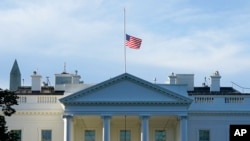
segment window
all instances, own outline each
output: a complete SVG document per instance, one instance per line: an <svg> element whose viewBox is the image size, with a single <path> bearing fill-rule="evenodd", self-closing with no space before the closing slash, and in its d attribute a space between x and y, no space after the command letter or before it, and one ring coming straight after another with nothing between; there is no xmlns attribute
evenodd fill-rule
<svg viewBox="0 0 250 141"><path fill-rule="evenodd" d="M155 141L166 141L166 131L164 130L155 130Z"/></svg>
<svg viewBox="0 0 250 141"><path fill-rule="evenodd" d="M11 134L14 134L14 138L18 140L15 141L21 141L22 135L22 131L20 130L11 130Z"/></svg>
<svg viewBox="0 0 250 141"><path fill-rule="evenodd" d="M210 141L210 131L208 130L199 130L199 141Z"/></svg>
<svg viewBox="0 0 250 141"><path fill-rule="evenodd" d="M131 131L129 130L120 130L120 141L131 141Z"/></svg>
<svg viewBox="0 0 250 141"><path fill-rule="evenodd" d="M85 141L95 141L95 130L85 130Z"/></svg>
<svg viewBox="0 0 250 141"><path fill-rule="evenodd" d="M56 80L56 84L71 84L72 82L72 77L70 76L66 77L62 76L57 76L55 82Z"/></svg>
<svg viewBox="0 0 250 141"><path fill-rule="evenodd" d="M42 130L41 133L41 141L52 141L52 130Z"/></svg>

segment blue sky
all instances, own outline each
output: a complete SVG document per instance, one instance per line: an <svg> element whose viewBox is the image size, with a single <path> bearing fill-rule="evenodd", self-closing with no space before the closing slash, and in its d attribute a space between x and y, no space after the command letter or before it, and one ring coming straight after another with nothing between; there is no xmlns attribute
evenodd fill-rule
<svg viewBox="0 0 250 141"><path fill-rule="evenodd" d="M222 76L221 81L221 86L232 86L231 81L232 81L244 87L250 87L250 51L249 47L250 43L249 39L250 31L250 1L244 0L211 0L207 1L195 0L168 0L159 2L151 0L147 1L141 0L124 0L120 1L112 0L23 0L1 0L0 6L0 88L9 88L9 74L15 59L17 59L24 81L24 85L30 85L30 76L35 69L44 79L49 75L52 85L54 81L54 73L62 73L65 61L67 65L67 72L72 73L77 69L85 83L97 83L118 75L124 73L124 56L123 41L124 37L123 30L124 25L123 16L123 10L126 6L126 32L142 39L142 45L140 50L135 50L127 48L127 72L152 82L156 76L157 83L164 83L171 72L178 73L190 73L195 74L195 85L200 86L205 77L209 77L214 72L218 70Z"/></svg>

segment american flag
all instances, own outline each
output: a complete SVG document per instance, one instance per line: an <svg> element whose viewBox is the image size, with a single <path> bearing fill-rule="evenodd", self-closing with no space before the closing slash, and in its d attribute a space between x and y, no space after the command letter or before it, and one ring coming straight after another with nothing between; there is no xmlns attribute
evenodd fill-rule
<svg viewBox="0 0 250 141"><path fill-rule="evenodd" d="M127 33L126 35L126 40L125 45L131 48L135 49L139 49L142 41L143 40L129 35Z"/></svg>

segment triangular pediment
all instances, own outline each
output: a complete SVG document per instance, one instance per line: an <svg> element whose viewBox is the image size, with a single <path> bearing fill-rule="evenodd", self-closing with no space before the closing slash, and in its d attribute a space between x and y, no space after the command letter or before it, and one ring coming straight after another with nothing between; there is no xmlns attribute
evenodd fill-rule
<svg viewBox="0 0 250 141"><path fill-rule="evenodd" d="M90 104L106 103L112 104L113 103L146 103L150 104L154 103L165 104L169 103L170 104L187 104L191 103L191 99L188 98L151 83L129 74L125 73L116 77L103 82L93 86L85 89L73 94L63 98L59 100L65 104L71 104L75 103L79 104L84 103Z"/></svg>

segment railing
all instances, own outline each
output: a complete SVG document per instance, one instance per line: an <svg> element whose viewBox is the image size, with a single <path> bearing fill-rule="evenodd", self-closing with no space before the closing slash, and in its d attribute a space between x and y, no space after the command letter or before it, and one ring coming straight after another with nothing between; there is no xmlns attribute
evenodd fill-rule
<svg viewBox="0 0 250 141"><path fill-rule="evenodd" d="M225 99L225 103L244 103L244 97L226 97Z"/></svg>
<svg viewBox="0 0 250 141"><path fill-rule="evenodd" d="M27 97L25 96L19 96L18 101L17 99L18 103L26 103L27 101Z"/></svg>
<svg viewBox="0 0 250 141"><path fill-rule="evenodd" d="M32 104L30 103L50 104L58 103L59 101L58 102L59 97L57 96L48 96L44 95L40 96L35 96L19 95L19 96L18 100L17 100L19 104L25 104L29 103Z"/></svg>
<svg viewBox="0 0 250 141"><path fill-rule="evenodd" d="M214 102L214 98L212 97L195 97L195 103L213 103Z"/></svg>
<svg viewBox="0 0 250 141"><path fill-rule="evenodd" d="M244 87L243 87L239 85L234 82L231 81L233 89L235 85L236 87L237 85L237 87L242 89L242 93L243 93L247 92L245 91L250 92L250 88Z"/></svg>
<svg viewBox="0 0 250 141"><path fill-rule="evenodd" d="M245 98L241 96L241 97L234 96L226 97L214 97L210 96L212 97L202 96L198 96L194 97L194 102L198 104L213 103L215 103L216 99L218 103L218 101L225 103L225 104L236 103L238 104L243 103L245 102ZM223 101L220 100L222 99Z"/></svg>
<svg viewBox="0 0 250 141"><path fill-rule="evenodd" d="M38 96L37 99L37 103L57 103L57 97L55 96Z"/></svg>

